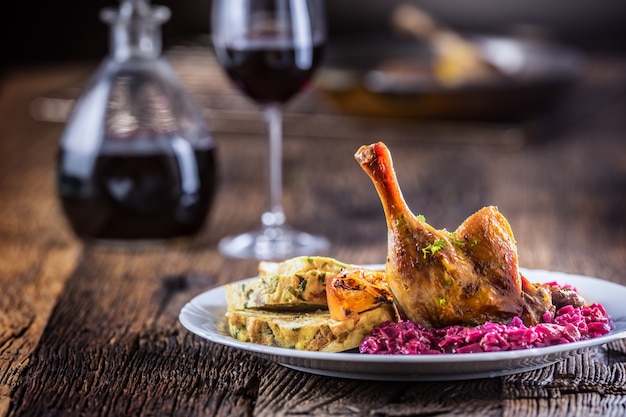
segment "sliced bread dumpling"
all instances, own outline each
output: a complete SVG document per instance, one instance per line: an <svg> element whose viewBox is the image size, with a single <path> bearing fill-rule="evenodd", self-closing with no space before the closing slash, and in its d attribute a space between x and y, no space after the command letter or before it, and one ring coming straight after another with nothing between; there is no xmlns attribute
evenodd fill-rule
<svg viewBox="0 0 626 417"><path fill-rule="evenodd" d="M300 312L278 312L255 310L231 310L226 313L230 334L240 341L285 348L301 350L333 352L340 352L358 347L366 335L375 327L386 321L397 321L397 313L393 305L390 303L359 314L358 318L349 318L345 320L333 320L328 311Z"/></svg>
<svg viewBox="0 0 626 417"><path fill-rule="evenodd" d="M259 264L259 276L290 275L300 274L305 272L314 270L326 272L339 272L346 268L353 267L353 265L347 264L330 257L312 256L299 256L280 262L261 261Z"/></svg>
<svg viewBox="0 0 626 417"><path fill-rule="evenodd" d="M259 266L259 277L241 283L225 285L226 299L229 310L251 309L290 310L313 310L326 308L326 278L351 266L330 258L321 257L301 256L280 263L270 262L261 262Z"/></svg>

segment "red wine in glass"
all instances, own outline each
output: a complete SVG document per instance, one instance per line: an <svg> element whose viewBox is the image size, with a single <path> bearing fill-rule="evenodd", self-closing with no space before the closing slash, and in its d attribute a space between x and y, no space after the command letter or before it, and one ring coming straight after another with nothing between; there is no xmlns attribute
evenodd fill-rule
<svg viewBox="0 0 626 417"><path fill-rule="evenodd" d="M218 52L222 64L228 75L242 92L259 104L276 103L285 103L308 85L314 73L322 60L323 47L322 43L309 47L297 47L293 45L282 45L260 40L241 47L227 46Z"/></svg>

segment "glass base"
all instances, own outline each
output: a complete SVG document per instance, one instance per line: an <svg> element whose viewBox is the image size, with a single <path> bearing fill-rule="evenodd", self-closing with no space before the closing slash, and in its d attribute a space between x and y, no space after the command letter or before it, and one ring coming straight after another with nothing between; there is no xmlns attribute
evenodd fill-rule
<svg viewBox="0 0 626 417"><path fill-rule="evenodd" d="M298 256L318 255L329 250L330 244L326 238L298 231L285 227L268 227L234 236L225 237L219 241L218 248L221 253L230 257L244 259L252 259L272 261L279 261Z"/></svg>

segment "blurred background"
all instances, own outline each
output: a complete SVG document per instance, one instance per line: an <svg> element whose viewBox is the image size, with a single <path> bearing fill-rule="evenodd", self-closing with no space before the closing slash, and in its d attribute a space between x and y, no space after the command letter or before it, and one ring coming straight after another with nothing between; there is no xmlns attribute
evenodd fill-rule
<svg viewBox="0 0 626 417"><path fill-rule="evenodd" d="M409 1L387 0L341 0L327 2L330 40L348 36L390 32L389 13L399 3L414 3L457 30L472 32L539 36L564 42L585 49L625 52L626 48L626 2L615 0L596 1L592 0L573 0L565 2L530 2L523 0L500 1L496 0L417 0ZM116 6L119 2L102 0L69 0L61 3L45 1L29 2L12 2L13 13L4 12L2 25L3 53L2 66L64 60L99 59L107 52L108 27L100 22L98 15L100 9L107 6ZM154 3L167 5L172 11L172 18L163 28L165 48L210 31L210 0L163 0Z"/></svg>
<svg viewBox="0 0 626 417"><path fill-rule="evenodd" d="M380 220L380 206L366 177L359 175L351 161L356 145L376 139L394 144L406 158L405 196L435 225L453 228L474 210L488 204L498 205L511 219L528 266L601 274L597 269L583 270L583 255L599 238L613 243L614 263L597 261L609 269L605 276L623 272L623 244L626 234L626 151L626 2L622 0L579 0L536 2L524 0L326 0L329 37L326 60L316 77L327 89L304 92L287 106L285 117L285 170L288 189L297 194L287 203L301 229L313 224L334 242L355 245L360 261L371 262L362 253L367 242L383 242L385 225ZM108 26L99 20L99 10L120 4L112 0L71 1L61 4L53 2L14 2L15 12L3 14L3 58L0 63L7 77L0 87L5 123L0 130L0 168L9 143L44 146L41 137L50 138L52 148L57 142L67 114L88 78L108 52ZM165 54L196 99L219 142L223 181L257 197L260 201L242 206L239 193L223 186L214 217L228 220L214 223L209 233L214 240L238 228L241 220L232 213L232 207L258 207L264 204L257 185L249 182L265 169L258 157L265 147L265 130L257 107L231 86L212 54L209 40L211 0L161 0L153 2L171 8L172 16L162 29ZM327 71L365 62L364 71L383 68L376 54L419 57L421 43L394 28L391 17L399 4L417 5L443 26L464 35L506 36L540 46L539 54L518 55L527 49L506 48L495 51L508 64L527 61L542 64L493 83L486 82L472 88L444 89L427 79L406 78L407 72L392 59L400 83L387 96L380 83L367 84L362 77L353 85L350 73ZM486 124L471 115L461 124L458 112L443 122L422 123L426 110L447 111L459 104L463 111L480 110L487 100L492 105L480 114L494 115L506 108L519 119ZM312 139L332 153L323 163L307 157ZM541 107L551 102L544 94L573 86L548 112ZM369 117L391 109L415 112L404 118ZM569 258L551 259L546 255L555 246L571 250ZM318 195L329 201L325 206L294 204ZM315 164L315 180L301 176L303 163ZM577 239L562 239L574 224L584 229ZM251 223L240 226L253 227L259 219L256 213L239 213ZM510 106L523 104L526 98L531 103L522 111ZM18 129L18 116L21 120L26 134ZM548 230L547 236L531 230ZM588 235L601 236L586 241ZM380 248L371 249L376 257Z"/></svg>

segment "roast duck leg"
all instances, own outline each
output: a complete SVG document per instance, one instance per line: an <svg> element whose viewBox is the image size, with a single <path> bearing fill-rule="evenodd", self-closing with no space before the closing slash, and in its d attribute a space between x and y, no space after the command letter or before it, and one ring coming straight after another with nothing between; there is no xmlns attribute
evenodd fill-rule
<svg viewBox="0 0 626 417"><path fill-rule="evenodd" d="M516 315L528 326L540 323L546 312L555 312L550 289L545 286L531 283L520 273L516 243L509 223L496 207L485 207L469 217L453 232L437 230L428 224L423 217L414 215L404 200L393 168L391 155L385 144L379 142L359 148L354 157L373 181L382 203L388 228L388 251L385 272L386 280L394 299L400 310L408 319L429 327L442 327L450 325L476 325L489 321L507 324Z"/></svg>

